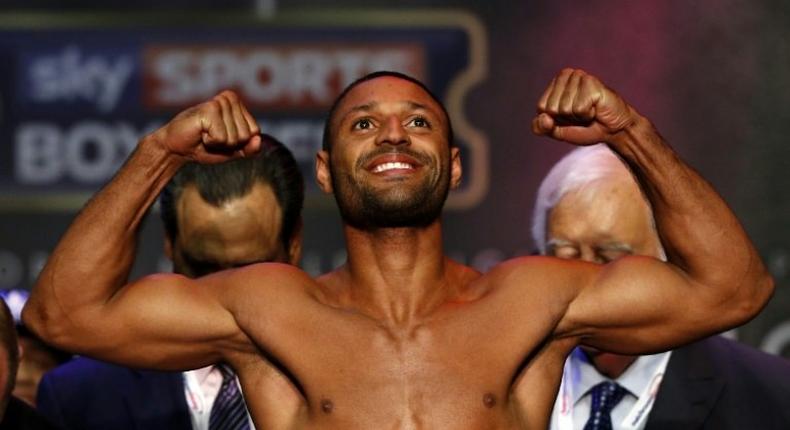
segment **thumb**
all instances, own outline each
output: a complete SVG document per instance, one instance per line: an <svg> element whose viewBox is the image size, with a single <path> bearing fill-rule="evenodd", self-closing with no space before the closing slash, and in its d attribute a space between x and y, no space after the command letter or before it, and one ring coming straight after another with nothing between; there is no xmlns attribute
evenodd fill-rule
<svg viewBox="0 0 790 430"><path fill-rule="evenodd" d="M256 134L252 137L249 140L241 149L242 153L242 157L247 157L252 156L256 154L261 150L262 144L262 140L261 136Z"/></svg>
<svg viewBox="0 0 790 430"><path fill-rule="evenodd" d="M550 135L555 139L581 146L595 144L605 140L605 133L601 126L597 124L590 126L555 126L551 131Z"/></svg>
<svg viewBox="0 0 790 430"><path fill-rule="evenodd" d="M546 113L541 113L533 119L532 124L533 133L540 135L550 135L555 127L555 121L551 116Z"/></svg>

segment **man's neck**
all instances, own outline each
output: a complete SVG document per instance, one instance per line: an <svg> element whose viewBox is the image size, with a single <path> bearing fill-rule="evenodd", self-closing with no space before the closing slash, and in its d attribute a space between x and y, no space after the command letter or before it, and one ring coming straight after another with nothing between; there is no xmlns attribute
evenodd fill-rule
<svg viewBox="0 0 790 430"><path fill-rule="evenodd" d="M596 352L585 350L586 354L597 371L603 375L610 379L618 379L636 360L639 356L628 355L624 355L602 352Z"/></svg>
<svg viewBox="0 0 790 430"><path fill-rule="evenodd" d="M362 230L346 225L344 229L348 253L347 262L342 271L347 278L348 295L354 306L376 318L394 325L408 325L416 319L429 313L454 293L456 285L447 278L451 263L443 255L441 224L438 220L428 226L421 228L392 228L369 230Z"/></svg>

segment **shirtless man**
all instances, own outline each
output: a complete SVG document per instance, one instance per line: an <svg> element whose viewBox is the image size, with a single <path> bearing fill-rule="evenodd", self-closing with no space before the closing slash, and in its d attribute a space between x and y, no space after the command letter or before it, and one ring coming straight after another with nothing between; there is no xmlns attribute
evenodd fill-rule
<svg viewBox="0 0 790 430"><path fill-rule="evenodd" d="M605 266L545 257L526 257L506 262L484 275L447 258L443 253L440 211L448 191L462 179L459 150L450 143L451 127L443 106L417 81L393 73L375 74L350 85L328 117L326 147L316 156L318 186L337 197L349 256L345 265L314 280L292 266L267 263L221 272L194 280L171 274L152 275L127 284L137 228L150 203L179 166L189 159L210 163L253 153L259 147L258 126L234 94L227 92L182 113L143 140L119 173L81 212L54 251L40 277L24 315L27 324L56 346L117 363L161 369L196 368L224 360L237 369L256 427L270 429L546 429L567 353L580 344L631 355L660 351L743 323L758 313L772 294L773 284L752 244L726 205L703 179L679 160L646 119L593 76L567 68L553 80L539 102L533 131L578 145L605 142L632 166L652 203L671 264L646 257L625 257Z"/></svg>

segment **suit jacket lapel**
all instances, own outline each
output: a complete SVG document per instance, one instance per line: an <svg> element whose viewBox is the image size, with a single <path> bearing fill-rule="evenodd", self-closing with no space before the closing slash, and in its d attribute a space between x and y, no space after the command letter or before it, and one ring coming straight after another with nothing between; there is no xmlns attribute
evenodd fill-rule
<svg viewBox="0 0 790 430"><path fill-rule="evenodd" d="M696 429L701 427L717 400L725 384L725 380L718 376L711 367L711 361L702 341L687 346L673 351L668 364L666 372L654 405L649 415L645 430L674 429L680 428L687 429Z"/></svg>

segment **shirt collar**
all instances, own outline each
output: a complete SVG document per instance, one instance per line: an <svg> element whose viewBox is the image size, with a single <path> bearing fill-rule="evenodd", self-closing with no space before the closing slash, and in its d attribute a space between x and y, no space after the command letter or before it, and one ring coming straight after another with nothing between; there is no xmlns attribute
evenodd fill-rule
<svg viewBox="0 0 790 430"><path fill-rule="evenodd" d="M185 372L186 373L191 373L195 378L198 384L203 384L208 377L210 373L214 370L215 366L212 365L192 370Z"/></svg>
<svg viewBox="0 0 790 430"><path fill-rule="evenodd" d="M629 394L637 398L644 392L656 372L662 371L663 358L671 353L665 352L658 354L641 356L631 364L619 378L614 380L627 390ZM575 405L598 383L611 380L598 372L590 362L586 354L579 348L575 348L569 356L569 361L572 369L570 374L578 376L573 379L572 400Z"/></svg>

